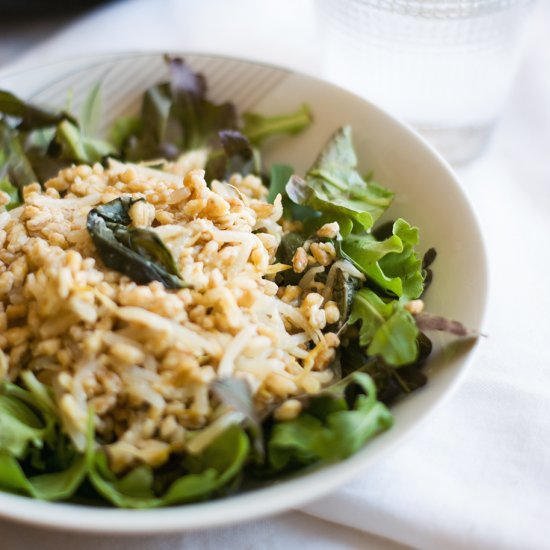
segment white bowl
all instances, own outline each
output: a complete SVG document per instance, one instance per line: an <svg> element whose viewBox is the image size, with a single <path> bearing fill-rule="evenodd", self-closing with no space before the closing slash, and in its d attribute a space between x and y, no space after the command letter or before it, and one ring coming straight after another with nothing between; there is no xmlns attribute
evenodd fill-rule
<svg viewBox="0 0 550 550"><path fill-rule="evenodd" d="M434 281L427 294L427 310L463 321L470 328L481 329L486 305L487 285L486 256L479 227L471 207L449 165L415 132L374 105L344 90L315 78L277 68L241 60L192 54L182 56L194 67L206 75L213 99L234 101L240 112L251 109L264 114L283 113L295 109L302 101L310 104L315 120L312 127L296 138L282 139L272 144L265 158L267 162L277 160L293 165L298 172L306 170L332 132L342 124L352 124L354 141L363 171L373 170L377 180L398 193L389 217L401 216L420 227L422 250L434 246L438 253L434 268ZM478 342L451 347L452 351L431 358L429 385L394 405L395 426L390 430L378 436L359 452L345 461L250 492L216 500L155 510L126 510L61 503L48 503L0 492L0 516L31 524L70 530L132 534L177 531L217 526L256 518L301 505L331 491L366 469L400 442L450 394L473 361ZM104 127L122 113L136 109L143 90L168 75L160 54L96 56L66 61L1 77L0 87L45 104L64 105L70 88L75 113L92 86L99 80L103 81Z"/></svg>

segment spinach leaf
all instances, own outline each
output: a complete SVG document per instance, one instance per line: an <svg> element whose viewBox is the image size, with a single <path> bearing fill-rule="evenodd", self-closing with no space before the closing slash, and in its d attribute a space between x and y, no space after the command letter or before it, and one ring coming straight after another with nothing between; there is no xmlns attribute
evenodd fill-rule
<svg viewBox="0 0 550 550"><path fill-rule="evenodd" d="M361 271L367 275L367 279L375 284L385 292L407 300L417 298L422 294L423 286L422 262L415 253L415 246L418 242L418 229L410 226L404 219L399 219L394 222L392 229L393 234L382 241L378 241L372 234L364 233L350 235L337 245L341 256L351 262Z"/></svg>
<svg viewBox="0 0 550 550"><path fill-rule="evenodd" d="M368 355L379 356L387 363L393 366L400 366L413 363L417 360L418 354L417 336L419 331L413 316L396 301L385 301L369 288L363 288L355 294L349 324L361 322L359 333L359 344L366 348Z"/></svg>
<svg viewBox="0 0 550 550"><path fill-rule="evenodd" d="M174 145L167 143L168 139L166 135L172 104L168 84L164 83L151 87L144 93L140 116L137 120L125 117L116 121L111 132L122 134L116 137L125 148L125 155L128 160L138 161L161 157L173 158L176 154Z"/></svg>
<svg viewBox="0 0 550 550"><path fill-rule="evenodd" d="M244 125L242 131L248 138L251 143L258 146L267 138L274 135L281 134L295 135L301 132L311 124L312 120L311 111L307 105L303 104L296 112L287 114L268 117L255 113L247 112L243 114Z"/></svg>
<svg viewBox="0 0 550 550"><path fill-rule="evenodd" d="M128 508L152 508L165 505L178 504L207 498L214 492L221 489L237 476L244 466L249 453L249 441L243 429L234 424L219 436L197 457L185 457L181 465L182 473L169 487L163 495L157 497L153 491L154 481L154 474L150 467L142 465L135 468L119 479L109 470L105 454L101 451L92 454L88 459L89 478L97 492L116 506ZM93 445L93 429L92 431L89 445Z"/></svg>
<svg viewBox="0 0 550 550"><path fill-rule="evenodd" d="M0 487L11 492L28 495L41 500L61 500L71 497L82 483L87 473L86 461L84 455L76 455L71 465L65 471L53 472L27 477L20 465L14 456L0 450Z"/></svg>
<svg viewBox="0 0 550 550"><path fill-rule="evenodd" d="M20 400L10 395L0 394L0 451L6 452L16 458L24 458L30 445L41 447L47 431L49 427L43 423L30 407Z"/></svg>
<svg viewBox="0 0 550 550"><path fill-rule="evenodd" d="M195 73L181 58L165 56L170 73L170 80L153 86L145 92L138 120L126 118L115 123L112 133L123 148L122 157L128 160L140 161L162 157L170 159L175 158L182 152L209 146L220 130L237 129L237 117L234 105L229 102L218 104L207 99L207 85L203 74Z"/></svg>
<svg viewBox="0 0 550 550"><path fill-rule="evenodd" d="M88 215L87 228L90 235L102 260L106 266L117 271L129 277L139 284L146 284L155 280L162 282L167 288L181 288L185 286L173 257L160 238L153 230L127 227L131 222L129 211L132 205L142 199L133 199L129 197L122 197L91 210Z"/></svg>
<svg viewBox="0 0 550 550"><path fill-rule="evenodd" d="M110 139L116 149L120 151L126 149L129 141L132 137L141 132L142 126L142 118L129 115L131 116L123 116L116 119L110 131Z"/></svg>
<svg viewBox="0 0 550 550"><path fill-rule="evenodd" d="M335 133L325 147L304 180L296 176L291 179L286 187L288 195L293 202L310 207L317 211L347 216L360 228L368 230L389 206L393 197L393 193L373 181L365 181L356 169L357 160L351 139L351 130L349 126L344 126Z"/></svg>
<svg viewBox="0 0 550 550"><path fill-rule="evenodd" d="M377 400L376 388L371 378L363 373L354 373L345 384L336 385L331 389L311 398L309 405L297 418L289 421L275 423L268 439L268 461L274 473L281 471L312 464L320 461L329 462L346 458L358 450L376 434L389 428L393 421L392 415L385 406ZM350 385L359 386L360 393L352 399L347 399Z"/></svg>
<svg viewBox="0 0 550 550"><path fill-rule="evenodd" d="M81 484L86 474L85 457L73 451L67 452L67 440L60 430L52 399L46 387L37 380L32 373L27 372L22 375L28 390L9 383L3 383L0 395L0 487L6 490L46 500L58 500L70 497ZM23 462L27 464L27 469L39 472L35 475L28 475L22 466ZM41 455L47 456L45 461Z"/></svg>
<svg viewBox="0 0 550 550"><path fill-rule="evenodd" d="M260 171L259 158L246 137L236 130L223 130L218 133L219 141L221 146L211 151L208 157L205 169L206 173L205 178L209 182L215 179L221 181L227 181L232 174L238 173L244 176L252 173L257 175Z"/></svg>

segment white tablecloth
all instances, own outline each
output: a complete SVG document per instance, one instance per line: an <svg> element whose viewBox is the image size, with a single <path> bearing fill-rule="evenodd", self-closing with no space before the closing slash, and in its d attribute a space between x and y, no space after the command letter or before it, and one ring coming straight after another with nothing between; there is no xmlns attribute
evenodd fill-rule
<svg viewBox="0 0 550 550"><path fill-rule="evenodd" d="M20 550L31 548L128 549L225 548L367 548L396 549L403 545L431 549L493 548L506 549L549 549L550 513L550 447L545 440L550 432L550 356L546 347L550 333L550 292L547 281L550 264L550 161L550 59L550 3L541 2L529 25L529 45L514 90L488 152L479 160L459 172L479 215L488 247L491 272L490 308L486 330L490 335L460 390L395 453L346 486L301 510L235 527L179 535L134 539L61 534L0 522L1 548ZM316 25L313 0L206 0L202 2L128 0L107 6L81 19L18 61L19 66L38 64L61 56L112 50L192 50L245 56L315 73L320 69L314 38Z"/></svg>

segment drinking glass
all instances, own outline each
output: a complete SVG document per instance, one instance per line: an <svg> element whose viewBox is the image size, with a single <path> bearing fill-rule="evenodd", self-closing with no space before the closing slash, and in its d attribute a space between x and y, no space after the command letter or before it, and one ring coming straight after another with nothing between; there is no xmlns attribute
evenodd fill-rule
<svg viewBox="0 0 550 550"><path fill-rule="evenodd" d="M525 21L534 0L318 0L320 39L324 52L322 65L325 77L373 101L411 124L431 141L450 162L458 164L469 161L483 150L506 99L515 75L525 36Z"/></svg>

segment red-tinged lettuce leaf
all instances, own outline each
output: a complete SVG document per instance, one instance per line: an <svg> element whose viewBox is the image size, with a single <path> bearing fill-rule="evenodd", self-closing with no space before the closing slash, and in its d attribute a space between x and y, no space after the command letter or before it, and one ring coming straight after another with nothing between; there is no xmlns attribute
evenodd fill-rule
<svg viewBox="0 0 550 550"><path fill-rule="evenodd" d="M311 111L307 105L303 104L296 112L280 115L268 117L255 113L248 112L243 114L244 125L242 131L253 145L260 146L263 141L271 136L284 134L289 135L296 135L311 125L312 119Z"/></svg>
<svg viewBox="0 0 550 550"><path fill-rule="evenodd" d="M207 85L205 77L201 73L196 73L180 58L167 56L166 60L168 64L171 76L170 87L173 102L172 113L174 118L180 125L182 133L182 149L186 151L203 147L221 130L237 129L237 119L236 110L233 104L228 102L217 104L207 99Z"/></svg>
<svg viewBox="0 0 550 550"><path fill-rule="evenodd" d="M170 80L151 87L145 92L139 117L132 119L125 118L116 122L111 132L116 137L116 141L122 148L122 157L128 160L139 161L161 158L173 159L184 152L209 146L221 130L235 129L237 125L237 117L234 105L229 102L218 104L207 99L207 82L202 74L194 72L181 58L165 56L170 74Z"/></svg>
<svg viewBox="0 0 550 550"><path fill-rule="evenodd" d="M209 182L215 179L221 181L228 180L232 174L238 173L242 175L255 174L259 174L260 170L258 155L253 149L246 137L236 130L223 130L218 133L220 147L216 148L209 154L205 170L206 172L205 179Z"/></svg>
<svg viewBox="0 0 550 550"><path fill-rule="evenodd" d="M479 336L479 332L469 329L460 322L448 319L442 316L436 315L426 312L421 312L414 316L418 328L423 331L443 331L459 337L475 337Z"/></svg>

